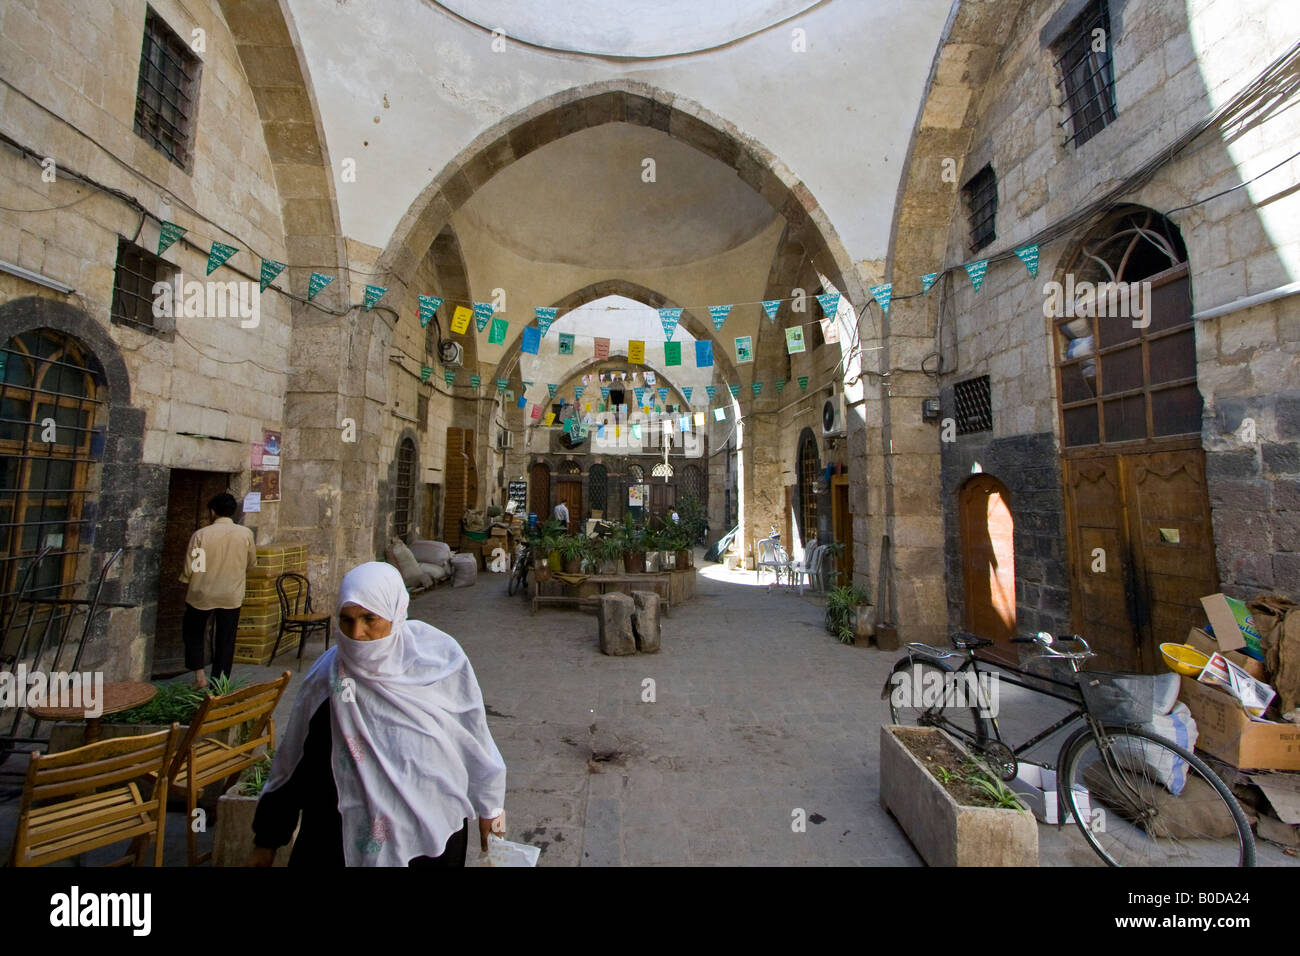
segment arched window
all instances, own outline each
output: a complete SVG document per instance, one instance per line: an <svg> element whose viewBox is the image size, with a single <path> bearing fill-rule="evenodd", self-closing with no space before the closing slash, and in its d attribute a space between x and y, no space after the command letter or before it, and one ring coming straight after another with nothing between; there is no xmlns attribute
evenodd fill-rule
<svg viewBox="0 0 1300 956"><path fill-rule="evenodd" d="M1176 226L1152 210L1130 207L1105 219L1082 243L1065 270L1059 302L1048 302L1055 315L1064 446L1072 448L1200 434L1202 401L1196 382L1196 354L1185 246Z"/></svg>
<svg viewBox="0 0 1300 956"><path fill-rule="evenodd" d="M666 479L672 477L674 473L671 465L667 463L662 462L655 465L652 470L652 477L657 478L662 478Z"/></svg>
<svg viewBox="0 0 1300 956"><path fill-rule="evenodd" d="M588 489L589 511L598 511L605 512L608 507L608 476L607 469L602 464L594 464L589 468L588 477Z"/></svg>
<svg viewBox="0 0 1300 956"><path fill-rule="evenodd" d="M816 485L819 479L820 466L816 440L810 429L805 429L801 437L798 455L799 529L802 542L806 543L817 534L818 524Z"/></svg>
<svg viewBox="0 0 1300 956"><path fill-rule="evenodd" d="M32 556L48 545L52 549L28 589L46 589L46 596L57 596L57 589L77 578L77 559L90 540L94 509L86 504L91 491L91 470L102 454L107 409L102 400L102 375L80 341L50 328L28 331L9 340L0 352L0 540L4 544L0 566L0 594L10 595L18 586L23 556Z"/></svg>
<svg viewBox="0 0 1300 956"><path fill-rule="evenodd" d="M638 484L644 482L644 471L642 467L634 464L629 466L627 470L627 479L629 484Z"/></svg>
<svg viewBox="0 0 1300 956"><path fill-rule="evenodd" d="M559 474L567 476L577 476L581 474L580 466L576 462L570 461L566 461L560 464Z"/></svg>
<svg viewBox="0 0 1300 956"><path fill-rule="evenodd" d="M398 445L397 468L394 502L394 534L400 538L405 539L411 526L414 502L415 464L416 449L413 440L406 438Z"/></svg>

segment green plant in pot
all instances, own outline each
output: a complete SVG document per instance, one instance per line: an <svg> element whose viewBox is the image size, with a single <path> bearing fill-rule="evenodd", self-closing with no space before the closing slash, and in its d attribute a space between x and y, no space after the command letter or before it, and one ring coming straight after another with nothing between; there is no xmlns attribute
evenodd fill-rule
<svg viewBox="0 0 1300 956"><path fill-rule="evenodd" d="M646 571L653 573L664 569L662 552L663 544L662 531L647 527L644 534L644 546L646 557Z"/></svg>
<svg viewBox="0 0 1300 956"><path fill-rule="evenodd" d="M849 585L842 585L831 589L827 594L826 623L828 632L838 637L841 643L866 646L874 630L875 618L875 608L870 604L868 592L864 589Z"/></svg>
<svg viewBox="0 0 1300 956"><path fill-rule="evenodd" d="M548 570L559 571L563 569L560 548L565 535L563 525L554 519L539 523L535 530L526 537L532 548L536 566L540 569L544 561Z"/></svg>
<svg viewBox="0 0 1300 956"><path fill-rule="evenodd" d="M691 568L692 563L692 540L687 530L679 524L670 526L663 532L675 553L675 569L680 570Z"/></svg>
<svg viewBox="0 0 1300 956"><path fill-rule="evenodd" d="M644 529L634 524L631 518L627 517L616 533L619 542L626 573L643 573L645 569L646 538Z"/></svg>
<svg viewBox="0 0 1300 956"><path fill-rule="evenodd" d="M833 585L838 586L840 582L841 572L839 571L840 561L844 551L844 543L833 541L826 545L827 551L827 558L820 571L821 578L820 585L824 590ZM830 570L833 563L835 570Z"/></svg>
<svg viewBox="0 0 1300 956"><path fill-rule="evenodd" d="M687 549L705 543L708 527L707 509L694 494L687 494L678 499L677 506L679 518L678 526L685 536Z"/></svg>
<svg viewBox="0 0 1300 956"><path fill-rule="evenodd" d="M622 566L621 561L624 550L624 546L616 530L616 532L593 542L593 552L601 563L600 570L605 573L618 573Z"/></svg>
<svg viewBox="0 0 1300 956"><path fill-rule="evenodd" d="M560 541L559 550L564 562L564 573L575 574L581 573L583 562L587 552L587 540L585 536L575 535L573 536L566 536Z"/></svg>

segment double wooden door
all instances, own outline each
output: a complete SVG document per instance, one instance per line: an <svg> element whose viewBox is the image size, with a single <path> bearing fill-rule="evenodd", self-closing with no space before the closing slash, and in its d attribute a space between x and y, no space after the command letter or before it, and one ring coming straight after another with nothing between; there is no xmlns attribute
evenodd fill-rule
<svg viewBox="0 0 1300 956"><path fill-rule="evenodd" d="M561 476L556 479L555 501L557 505L562 502L566 505L569 515L568 533L572 534L582 527L582 481L580 476L565 477Z"/></svg>
<svg viewBox="0 0 1300 956"><path fill-rule="evenodd" d="M1066 458L1063 463L1071 549L1072 602L1076 629L1100 655L1095 665L1101 669L1159 672L1161 642L1183 642L1190 627L1204 622L1199 597L1219 590L1205 473L1204 452L1197 446L1149 452Z"/></svg>

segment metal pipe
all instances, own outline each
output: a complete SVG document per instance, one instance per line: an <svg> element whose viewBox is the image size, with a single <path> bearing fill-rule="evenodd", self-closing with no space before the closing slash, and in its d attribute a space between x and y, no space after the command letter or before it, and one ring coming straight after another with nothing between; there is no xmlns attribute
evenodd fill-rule
<svg viewBox="0 0 1300 956"><path fill-rule="evenodd" d="M1300 293L1300 282L1295 282L1280 286L1268 291L1241 298L1222 305L1198 312L1192 315L1193 320L1206 320L1219 317L1258 305L1266 303Z"/></svg>

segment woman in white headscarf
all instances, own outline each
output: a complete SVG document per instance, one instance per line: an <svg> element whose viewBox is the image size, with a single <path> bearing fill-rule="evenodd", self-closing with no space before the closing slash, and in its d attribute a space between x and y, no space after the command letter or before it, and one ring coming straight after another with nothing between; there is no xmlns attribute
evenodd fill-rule
<svg viewBox="0 0 1300 956"><path fill-rule="evenodd" d="M384 562L360 564L345 576L340 587L338 642L318 659L301 686L255 814L252 865L271 866L276 848L288 844L302 812L301 827L289 862L291 866L463 866L471 816L477 816L483 850L490 830L502 831L506 767L488 730L481 692L468 658L453 637L425 623L406 619L409 598L399 571Z"/></svg>

